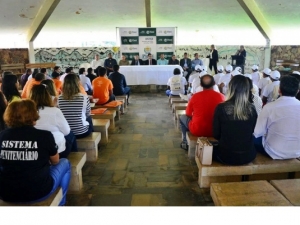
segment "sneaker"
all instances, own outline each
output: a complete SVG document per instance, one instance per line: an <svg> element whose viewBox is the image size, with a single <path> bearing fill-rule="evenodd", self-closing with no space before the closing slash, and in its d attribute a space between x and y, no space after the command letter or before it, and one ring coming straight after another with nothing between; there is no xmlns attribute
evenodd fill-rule
<svg viewBox="0 0 300 225"><path fill-rule="evenodd" d="M188 146L186 142L182 142L180 145L181 148L187 151L188 151Z"/></svg>

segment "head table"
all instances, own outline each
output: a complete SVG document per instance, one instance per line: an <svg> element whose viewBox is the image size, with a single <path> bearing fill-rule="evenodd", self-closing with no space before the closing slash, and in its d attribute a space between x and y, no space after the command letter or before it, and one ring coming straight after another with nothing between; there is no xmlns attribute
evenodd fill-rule
<svg viewBox="0 0 300 225"><path fill-rule="evenodd" d="M149 85L153 84L158 85L167 85L168 79L173 76L173 72L175 68L179 68L182 74L183 70L182 69L179 65L144 65L142 66L120 66L119 72L124 75L126 79L127 85Z"/></svg>

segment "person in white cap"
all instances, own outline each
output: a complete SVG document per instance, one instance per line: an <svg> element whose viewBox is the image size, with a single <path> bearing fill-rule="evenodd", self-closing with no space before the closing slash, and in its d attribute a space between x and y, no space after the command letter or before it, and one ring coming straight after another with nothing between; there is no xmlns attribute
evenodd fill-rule
<svg viewBox="0 0 300 225"><path fill-rule="evenodd" d="M257 151L267 155L274 159L285 159L300 158L300 119L299 115L300 109L300 102L295 97L299 89L299 81L294 77L288 75L281 78L279 89L280 98L275 101L268 104L264 107L258 117L254 131L254 137L255 135L254 144Z"/></svg>
<svg viewBox="0 0 300 225"><path fill-rule="evenodd" d="M251 95L249 97L250 102L254 104L257 114L259 115L262 109L262 104L263 106L262 100L259 96L258 93L258 89L256 85L257 90L255 90L252 80L251 74L245 74L244 76L248 78L249 83L251 92Z"/></svg>
<svg viewBox="0 0 300 225"><path fill-rule="evenodd" d="M238 66L237 67L236 66L234 70L239 71L241 74L242 72L242 68Z"/></svg>
<svg viewBox="0 0 300 225"><path fill-rule="evenodd" d="M200 86L200 80L201 76L208 74L207 71L207 66L202 66L202 71L199 75L199 76L194 78L192 83L191 92L192 94L196 93L196 89Z"/></svg>
<svg viewBox="0 0 300 225"><path fill-rule="evenodd" d="M252 69L252 75L251 73L252 77L252 81L254 85L255 84L257 87L260 79L260 74L258 70L258 66L257 65L253 65L251 69Z"/></svg>
<svg viewBox="0 0 300 225"><path fill-rule="evenodd" d="M258 85L259 91L259 95L262 99L262 94L266 85L270 84L272 81L271 82L269 75L270 77L271 70L269 68L265 68L263 71L263 78L259 80Z"/></svg>
<svg viewBox="0 0 300 225"><path fill-rule="evenodd" d="M196 68L195 69L194 73L190 74L188 81L189 83L189 87L192 87L192 83L195 78L198 77L199 77L199 76L202 71L202 66L198 65L194 67Z"/></svg>
<svg viewBox="0 0 300 225"><path fill-rule="evenodd" d="M220 78L219 83L218 81L218 85L220 92L224 94L225 95L226 95L227 89L227 87L231 79L231 73L233 69L233 68L230 64L226 66L225 69L226 74Z"/></svg>
<svg viewBox="0 0 300 225"><path fill-rule="evenodd" d="M181 72L180 69L176 68L175 68L173 72L174 75L171 77L169 79L167 83L168 89L166 92L167 97L168 96L172 95L173 96L178 96L181 94L186 94L186 88L187 82L185 78L186 77L183 77Z"/></svg>
<svg viewBox="0 0 300 225"><path fill-rule="evenodd" d="M290 75L296 78L299 82L299 91L296 96L296 100L297 98L300 102L300 72L298 71L293 71L292 75L291 73Z"/></svg>
<svg viewBox="0 0 300 225"><path fill-rule="evenodd" d="M224 76L223 70L224 72L224 67L221 65L220 64L217 68L217 71L218 73L214 75L214 79L216 84L218 84L219 81L222 76Z"/></svg>
<svg viewBox="0 0 300 225"><path fill-rule="evenodd" d="M259 90L257 86L253 83L251 74L245 74L244 76L249 78L251 80L252 84L252 93L258 95L259 95Z"/></svg>
<svg viewBox="0 0 300 225"><path fill-rule="evenodd" d="M281 75L280 74L277 70L270 72L270 78L272 82L273 83L269 83L271 84L266 85L264 91L262 95L263 95L262 100L264 105L270 102L274 101L278 98L279 94L278 92L279 88L280 82L279 80Z"/></svg>

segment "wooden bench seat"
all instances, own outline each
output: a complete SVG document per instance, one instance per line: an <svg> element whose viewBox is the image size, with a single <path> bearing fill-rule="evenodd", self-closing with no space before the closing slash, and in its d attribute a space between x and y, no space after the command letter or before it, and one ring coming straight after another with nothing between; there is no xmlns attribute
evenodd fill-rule
<svg viewBox="0 0 300 225"><path fill-rule="evenodd" d="M107 108L107 111L112 111L116 112L116 117L115 115L116 120L120 120L120 114L121 106L123 105L119 105L115 107L106 107L102 105L96 105L92 108Z"/></svg>
<svg viewBox="0 0 300 225"><path fill-rule="evenodd" d="M168 99L170 106L171 104L171 99L175 98L176 99L180 99L180 96L172 96L170 95Z"/></svg>
<svg viewBox="0 0 300 225"><path fill-rule="evenodd" d="M172 104L172 111L174 114L176 110L186 110L187 104L189 103L176 103Z"/></svg>
<svg viewBox="0 0 300 225"><path fill-rule="evenodd" d="M68 160L70 161L71 167L71 178L69 186L69 190L72 191L79 191L81 190L83 186L82 177L82 168L84 165L87 159L87 154L84 152L71 152L68 156Z"/></svg>
<svg viewBox="0 0 300 225"><path fill-rule="evenodd" d="M100 132L101 134L101 139L100 143L104 143L104 144L108 143L108 129L110 125L110 120L108 119L93 119L92 122L93 120L93 125L95 133L96 132Z"/></svg>
<svg viewBox="0 0 300 225"><path fill-rule="evenodd" d="M173 98L172 97L170 106L171 108L173 104L178 103L187 103L187 101L185 100L180 99L182 98Z"/></svg>
<svg viewBox="0 0 300 225"><path fill-rule="evenodd" d="M300 179L286 179L282 180L271 180L270 183L287 199L292 205L296 206L300 206Z"/></svg>
<svg viewBox="0 0 300 225"><path fill-rule="evenodd" d="M115 123L116 111L114 110L108 110L106 111L102 114L91 114L91 117L94 119L109 119L110 121L109 130L114 130L115 128Z"/></svg>
<svg viewBox="0 0 300 225"><path fill-rule="evenodd" d="M101 133L99 132L92 132L90 135L84 138L78 139L76 139L77 143L78 151L82 152L86 152L86 155L87 161L95 162L97 160L98 156L98 144L100 143L101 137Z"/></svg>
<svg viewBox="0 0 300 225"><path fill-rule="evenodd" d="M117 102L118 101L123 101L124 105L124 108L127 108L127 95L122 95L120 96L115 96Z"/></svg>
<svg viewBox="0 0 300 225"><path fill-rule="evenodd" d="M196 147L198 138L199 137L195 136L189 132L187 132L186 139L187 137L187 142L189 147L188 148L188 157L192 159L195 158ZM217 140L212 137L207 137L209 141L215 141Z"/></svg>
<svg viewBox="0 0 300 225"><path fill-rule="evenodd" d="M286 174L285 177L293 178L290 175L296 172L300 171L300 161L296 159L282 160L274 160L262 154L258 153L256 159L252 162L248 164L239 166L233 166L225 165L215 161L212 162L212 165L202 165L197 157L195 155L195 160L199 170L198 173L198 183L200 188L209 188L211 183L233 182L245 180L259 180L263 179L257 175L262 175L267 180L278 179L282 179L282 174Z"/></svg>
<svg viewBox="0 0 300 225"><path fill-rule="evenodd" d="M180 131L180 121L179 119L181 115L185 115L186 113L186 111L184 110L176 110L174 116L175 122L175 126L178 131Z"/></svg>
<svg viewBox="0 0 300 225"><path fill-rule="evenodd" d="M16 207L23 206L59 206L59 204L61 201L63 196L62 189L60 186L51 196L43 201L34 203L16 203L6 202L2 200L0 200L0 206L18 206Z"/></svg>
<svg viewBox="0 0 300 225"><path fill-rule="evenodd" d="M292 204L279 192L269 183L263 180L261 181L242 182L220 183L212 183L210 189L210 194L212 198L215 205L218 206L292 206Z"/></svg>

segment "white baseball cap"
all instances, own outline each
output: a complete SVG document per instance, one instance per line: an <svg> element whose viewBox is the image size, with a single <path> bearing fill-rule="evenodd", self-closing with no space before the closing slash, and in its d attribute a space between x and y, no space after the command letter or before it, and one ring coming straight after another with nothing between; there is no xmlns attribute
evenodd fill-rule
<svg viewBox="0 0 300 225"><path fill-rule="evenodd" d="M202 71L207 71L208 67L207 69L207 66L203 65L205 66L202 66Z"/></svg>
<svg viewBox="0 0 300 225"><path fill-rule="evenodd" d="M202 67L200 65L196 65L195 68L196 71L199 71L197 70L202 71Z"/></svg>
<svg viewBox="0 0 300 225"><path fill-rule="evenodd" d="M238 70L234 70L231 74L232 76L241 75L241 74Z"/></svg>
<svg viewBox="0 0 300 225"><path fill-rule="evenodd" d="M250 74L244 74L244 76L250 78L252 81L252 75Z"/></svg>
<svg viewBox="0 0 300 225"><path fill-rule="evenodd" d="M223 71L224 69L225 68L221 65L220 64L217 68L218 71Z"/></svg>
<svg viewBox="0 0 300 225"><path fill-rule="evenodd" d="M275 80L279 80L281 75L280 74L276 69L274 72L273 70L270 74L270 77Z"/></svg>
<svg viewBox="0 0 300 225"><path fill-rule="evenodd" d="M242 68L240 67L236 67L235 70L237 71L242 72Z"/></svg>
<svg viewBox="0 0 300 225"><path fill-rule="evenodd" d="M256 65L254 65L250 68L253 70L258 70L258 66Z"/></svg>
<svg viewBox="0 0 300 225"><path fill-rule="evenodd" d="M298 71L293 71L292 75L293 74L295 74L300 75L300 72Z"/></svg>
<svg viewBox="0 0 300 225"><path fill-rule="evenodd" d="M271 71L271 69L267 68L266 67L263 71L264 74L269 75L270 75Z"/></svg>
<svg viewBox="0 0 300 225"><path fill-rule="evenodd" d="M199 75L200 78L202 76L208 74L207 71L202 71Z"/></svg>
<svg viewBox="0 0 300 225"><path fill-rule="evenodd" d="M230 64L228 64L225 69L227 72L232 72L233 68Z"/></svg>

